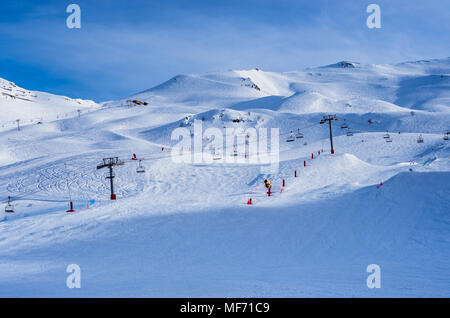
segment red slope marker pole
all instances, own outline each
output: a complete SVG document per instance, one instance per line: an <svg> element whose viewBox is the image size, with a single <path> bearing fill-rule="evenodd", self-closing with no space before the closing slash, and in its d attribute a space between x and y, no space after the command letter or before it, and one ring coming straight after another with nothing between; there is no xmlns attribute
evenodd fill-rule
<svg viewBox="0 0 450 318"><path fill-rule="evenodd" d="M74 202L70 201L70 209L65 212L75 212L74 208L73 207L73 203Z"/></svg>

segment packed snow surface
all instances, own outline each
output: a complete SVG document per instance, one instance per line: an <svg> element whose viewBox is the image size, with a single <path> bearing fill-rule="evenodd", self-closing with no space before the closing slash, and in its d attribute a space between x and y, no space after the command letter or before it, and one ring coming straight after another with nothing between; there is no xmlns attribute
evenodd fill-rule
<svg viewBox="0 0 450 318"><path fill-rule="evenodd" d="M450 62L449 58L388 65L367 65L346 61L301 71L278 73L256 69L177 76L153 88L120 100L100 103L25 90L6 80L0 80L0 106L2 110L0 138L0 296L5 297L113 297L117 296L152 297L450 297L450 142L445 137L450 126ZM279 165L247 161L255 154L249 146L221 153L220 160L181 162L172 159L178 142L170 137L178 127L195 135L199 123L203 132L211 128L247 132L252 129L279 128ZM118 157L125 163L114 168L116 201L109 200L108 168L97 169L103 158ZM68 264L78 264L81 270L81 289L66 287ZM366 282L369 264L378 264L381 270L381 288L368 288ZM190 154L212 159L216 154L208 137L203 135L204 147L199 152L189 146ZM339 119L331 123L335 153L331 155L328 124L320 124L323 115L335 115ZM272 181L272 193L268 197L263 181L268 178ZM8 196L12 197L13 213L6 213ZM70 199L74 204L75 212L67 213ZM136 173L139 164L145 168L145 173Z"/></svg>

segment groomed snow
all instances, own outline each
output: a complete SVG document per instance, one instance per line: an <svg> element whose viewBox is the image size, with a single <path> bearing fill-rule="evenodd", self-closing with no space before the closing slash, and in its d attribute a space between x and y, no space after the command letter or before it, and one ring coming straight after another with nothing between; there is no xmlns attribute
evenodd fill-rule
<svg viewBox="0 0 450 318"><path fill-rule="evenodd" d="M87 101L74 102L58 96L37 92L28 93L40 96L39 103L0 98L0 106L15 110L14 117L36 116L48 112L42 124L30 122L19 131L7 126L0 133L0 202L0 297L113 297L117 296L150 297L443 297L450 297L450 162L450 142L442 139L450 125L450 107L446 74L450 74L449 59L386 65L359 65L342 68L342 63L295 72L277 73L260 70L234 71L178 76L154 88L121 100L97 104ZM181 126L191 130L196 119L204 128L280 128L280 162L278 170L272 171L259 164L215 162L211 164L175 163L170 157L175 141L170 140L171 131ZM115 167L117 201L110 201L105 169L95 169L101 158L115 155L126 161L124 166ZM66 288L66 266L78 263L82 272L82 289ZM366 285L368 264L378 264L381 268L381 289L369 289ZM335 113L339 119L333 123L335 154L330 153L328 127L319 124L322 115ZM137 162L130 160L134 152L142 160L146 174L136 174ZM14 197L15 214L3 212L9 194ZM264 178L272 179L274 193L268 198L263 185ZM67 213L69 197L67 181L77 212ZM130 98L148 102L147 106L127 107ZM296 134L299 128L305 137L286 142L291 130ZM21 102L36 105L32 112ZM386 130L393 142L385 142ZM85 106L80 118L76 110ZM425 142L417 143L420 133ZM345 122L350 129L340 128ZM246 204L251 197L253 205Z"/></svg>

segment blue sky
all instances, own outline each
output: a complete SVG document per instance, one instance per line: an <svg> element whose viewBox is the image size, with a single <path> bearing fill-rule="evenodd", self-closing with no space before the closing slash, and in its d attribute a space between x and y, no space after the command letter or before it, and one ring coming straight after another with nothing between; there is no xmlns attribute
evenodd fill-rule
<svg viewBox="0 0 450 318"><path fill-rule="evenodd" d="M411 0L370 1L354 0L202 0L72 0L68 1L56 0L2 0L0 6L0 76L28 89L37 90L100 101L123 98L156 85L176 75L221 70L259 68L272 71L289 71L329 64L342 60L352 60L364 63L393 63L411 60L450 57L450 0L415 1ZM366 24L366 8L371 2L381 6L382 29L367 29ZM66 6L76 2L81 8L82 29L67 29L66 24Z"/></svg>

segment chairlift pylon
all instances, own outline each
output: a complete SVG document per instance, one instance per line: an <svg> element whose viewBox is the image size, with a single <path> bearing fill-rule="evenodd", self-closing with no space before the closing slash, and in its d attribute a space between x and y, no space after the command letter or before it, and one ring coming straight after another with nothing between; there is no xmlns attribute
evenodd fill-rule
<svg viewBox="0 0 450 318"><path fill-rule="evenodd" d="M14 207L11 203L11 198L12 197L8 196L8 203L5 208L5 212L8 213L14 213Z"/></svg>

